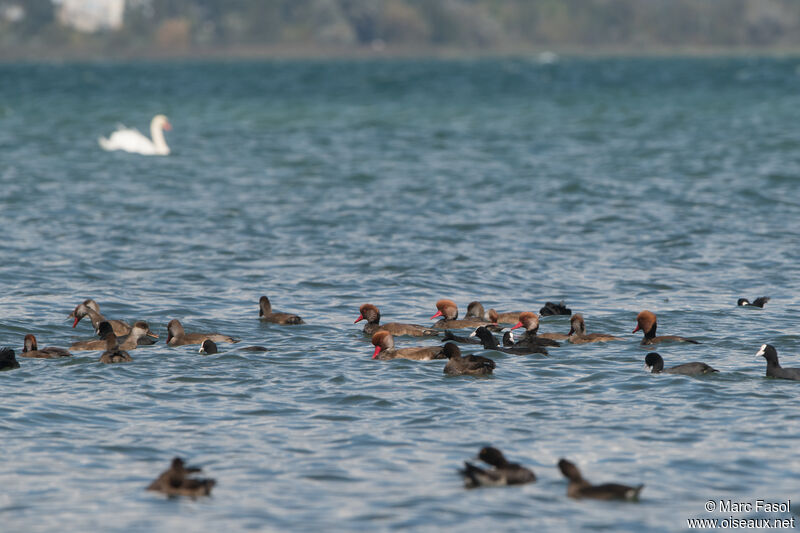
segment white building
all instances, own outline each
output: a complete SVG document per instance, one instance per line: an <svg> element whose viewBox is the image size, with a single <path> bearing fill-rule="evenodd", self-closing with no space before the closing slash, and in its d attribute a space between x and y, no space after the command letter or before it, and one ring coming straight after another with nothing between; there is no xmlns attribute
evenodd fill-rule
<svg viewBox="0 0 800 533"><path fill-rule="evenodd" d="M101 30L118 29L122 26L125 7L125 0L57 0L60 5L58 9L58 19L61 24L75 29L82 32L91 33Z"/></svg>
<svg viewBox="0 0 800 533"><path fill-rule="evenodd" d="M21 5L13 3L0 3L0 19L13 23L19 22L25 18L25 10Z"/></svg>

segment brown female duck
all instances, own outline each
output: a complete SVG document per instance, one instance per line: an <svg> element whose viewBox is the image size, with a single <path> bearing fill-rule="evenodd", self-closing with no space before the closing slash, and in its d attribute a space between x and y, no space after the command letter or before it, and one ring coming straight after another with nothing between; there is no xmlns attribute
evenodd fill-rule
<svg viewBox="0 0 800 533"><path fill-rule="evenodd" d="M259 316L262 321L284 325L292 325L305 324L301 317L295 314L273 311L271 304L267 296L262 296L259 301Z"/></svg>
<svg viewBox="0 0 800 533"><path fill-rule="evenodd" d="M375 348L372 359L388 360L397 358L415 360L422 360L445 359L441 346L404 348L399 349L395 348L393 336L388 331L378 331L372 337L371 341Z"/></svg>
<svg viewBox="0 0 800 533"><path fill-rule="evenodd" d="M417 337L438 335L439 331L419 325L394 322L380 325L380 312L377 306L368 303L360 306L359 310L360 314L354 323L364 320L368 321L363 330L365 334L372 335L378 331L386 331L396 336L400 336L404 335Z"/></svg>
<svg viewBox="0 0 800 533"><path fill-rule="evenodd" d="M174 319L169 322L167 327L168 333L166 343L171 346L176 346L196 344L202 344L204 340L208 339L217 342L235 343L239 341L229 336L215 333L185 333L184 329L179 320Z"/></svg>
<svg viewBox="0 0 800 533"><path fill-rule="evenodd" d="M31 334L27 334L24 339L24 346L22 352L20 353L20 357L36 358L45 358L50 359L64 357L68 357L72 355L70 352L65 349L56 347L46 347L38 350L37 342L35 336Z"/></svg>
<svg viewBox="0 0 800 533"><path fill-rule="evenodd" d="M587 334L584 320L581 314L578 313L572 316L570 320L571 326L567 339L570 343L577 344L623 340L622 338L600 333L595 333Z"/></svg>

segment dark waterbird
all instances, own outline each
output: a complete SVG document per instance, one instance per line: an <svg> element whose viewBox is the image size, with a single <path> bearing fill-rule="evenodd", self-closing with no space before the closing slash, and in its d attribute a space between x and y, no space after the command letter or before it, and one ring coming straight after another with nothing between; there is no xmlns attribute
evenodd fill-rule
<svg viewBox="0 0 800 533"><path fill-rule="evenodd" d="M442 349L442 352L448 361L442 372L449 375L461 375L482 376L492 374L496 365L493 360L482 356L472 355L462 356L459 347L451 342L447 342Z"/></svg>
<svg viewBox="0 0 800 533"><path fill-rule="evenodd" d="M216 343L208 339L207 339L202 342L200 349L198 351L199 353L209 355L218 353L218 349Z"/></svg>
<svg viewBox="0 0 800 533"><path fill-rule="evenodd" d="M664 369L664 362L659 353L651 352L646 355L645 362L645 367L649 372L654 373L677 374L693 376L719 372L707 364L700 362L691 362Z"/></svg>
<svg viewBox="0 0 800 533"><path fill-rule="evenodd" d="M641 491L645 485L631 486L614 483L609 483L598 485L593 485L587 480L583 478L581 473L575 464L563 458L558 461L558 467L562 473L569 481L567 492L568 497L579 499L582 498L588 498L604 500L619 500L634 501L638 500Z"/></svg>
<svg viewBox="0 0 800 533"><path fill-rule="evenodd" d="M744 298L739 298L737 302L737 306L748 307L754 307L763 308L766 303L772 298L769 297L758 297L751 303L748 299Z"/></svg>
<svg viewBox="0 0 800 533"><path fill-rule="evenodd" d="M20 368L19 362L16 360L14 350L9 347L3 347L0 351L0 371L6 370L10 370Z"/></svg>
<svg viewBox="0 0 800 533"><path fill-rule="evenodd" d="M359 309L360 313L358 318L353 323L357 323L362 320L368 321L363 330L365 334L372 335L378 331L387 331L393 335L400 336L404 335L417 337L438 335L440 331L423 326L414 324L398 323L394 322L380 325L380 312L377 306L370 304L362 304Z"/></svg>
<svg viewBox="0 0 800 533"><path fill-rule="evenodd" d="M198 352L206 355L210 355L218 353L218 348L216 344L212 340L206 339L202 344ZM266 347L260 346L248 346L246 347L240 347L236 349L237 351L258 352L264 352L268 351Z"/></svg>
<svg viewBox="0 0 800 533"><path fill-rule="evenodd" d="M267 296L262 296L259 301L259 314L260 320L267 322L275 323L283 325L292 325L305 324L301 317L295 314L282 312L273 311L271 304Z"/></svg>
<svg viewBox="0 0 800 533"><path fill-rule="evenodd" d="M477 457L494 468L487 469L476 466L468 462L464 462L465 468L459 472L463 476L466 489L484 486L498 486L523 484L537 481L534 472L518 464L509 462L498 448L491 447L483 447Z"/></svg>
<svg viewBox="0 0 800 533"><path fill-rule="evenodd" d="M71 345L70 349L74 351L90 351L105 350L107 346L106 339L108 335L113 334L113 329L111 324L107 321L103 321L99 323L96 332L100 339L93 339L77 342Z"/></svg>
<svg viewBox="0 0 800 533"><path fill-rule="evenodd" d="M116 336L112 331L105 337L106 346L106 350L100 357L99 361L106 364L117 363L130 362L133 360L127 351L120 349Z"/></svg>
<svg viewBox="0 0 800 533"><path fill-rule="evenodd" d="M800 368L784 368L780 366L776 349L771 344L763 344L755 356L762 356L767 360L766 376L768 377L800 381Z"/></svg>
<svg viewBox="0 0 800 533"><path fill-rule="evenodd" d="M443 341L448 341L460 343L465 344L479 344L482 342L477 338L472 335L466 337L464 336L455 335L451 330L445 330L443 337Z"/></svg>
<svg viewBox="0 0 800 533"><path fill-rule="evenodd" d="M471 334L477 337L480 341L484 349L497 351L515 355L520 355L539 354L548 355L548 351L544 346L532 344L528 345L524 345L500 346L492 333L485 326L480 326Z"/></svg>
<svg viewBox="0 0 800 533"><path fill-rule="evenodd" d="M545 316L564 315L568 316L572 314L571 309L567 308L563 300L558 304L551 302L546 302L544 306L539 310L539 315L544 317Z"/></svg>
<svg viewBox="0 0 800 533"><path fill-rule="evenodd" d="M657 319L655 314L647 310L640 312L637 316L637 325L633 332L634 333L642 329L644 336L640 344L645 345L654 344L662 342L686 342L696 344L700 344L698 341L678 336L656 336L657 324Z"/></svg>
<svg viewBox="0 0 800 533"><path fill-rule="evenodd" d="M210 495L212 488L216 485L216 480L208 478L204 478L190 477L190 474L198 473L203 470L198 467L186 467L182 458L176 457L172 460L171 467L159 475L147 488L146 490L157 491L171 497L184 496L194 498Z"/></svg>

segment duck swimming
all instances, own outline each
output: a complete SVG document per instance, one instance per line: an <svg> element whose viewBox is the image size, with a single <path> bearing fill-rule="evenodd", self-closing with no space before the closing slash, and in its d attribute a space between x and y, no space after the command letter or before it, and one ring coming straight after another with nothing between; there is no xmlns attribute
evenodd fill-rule
<svg viewBox="0 0 800 533"><path fill-rule="evenodd" d="M178 319L174 319L169 322L167 327L168 333L166 343L170 346L176 346L196 344L201 344L207 339L217 342L235 343L239 341L228 336L215 333L185 333L183 326Z"/></svg>
<svg viewBox="0 0 800 533"><path fill-rule="evenodd" d="M187 467L181 458L175 457L172 461L170 468L160 474L147 488L147 490L160 492L171 497L184 496L195 498L202 496L209 496L216 483L215 479L190 477L189 475L203 471L198 467Z"/></svg>
<svg viewBox="0 0 800 533"><path fill-rule="evenodd" d="M107 345L107 349L101 356L99 360L102 363L106 364L130 362L133 361L132 357L127 353L129 352L120 349L118 343L116 336L112 331L106 336L105 340Z"/></svg>
<svg viewBox="0 0 800 533"><path fill-rule="evenodd" d="M490 447L483 447L477 457L494 468L486 469L475 466L465 461L465 468L460 472L464 479L465 488L473 488L485 486L496 486L515 485L536 482L536 477L533 471L518 464L509 462L498 448Z"/></svg>
<svg viewBox="0 0 800 533"><path fill-rule="evenodd" d="M567 496L578 499L583 498L587 498L603 500L619 500L634 501L638 500L644 485L632 486L614 483L609 483L598 485L593 485L588 481L582 477L580 470L571 462L563 458L558 461L558 466L563 475L569 480L567 491Z"/></svg>
<svg viewBox="0 0 800 533"><path fill-rule="evenodd" d="M20 353L20 357L41 358L51 359L71 356L72 354L65 349L56 347L46 347L38 350L37 342L35 336L31 334L27 334L24 339L24 346L22 352Z"/></svg>
<svg viewBox="0 0 800 533"><path fill-rule="evenodd" d="M539 324L539 318L534 312L522 312L520 316L519 322L510 329L512 331L523 326L526 330L524 335L516 342L515 346L553 346L557 347L561 345L555 339L556 337L561 338L567 338L567 335L546 333L544 334L538 334Z"/></svg>
<svg viewBox="0 0 800 533"><path fill-rule="evenodd" d="M397 358L416 360L422 360L445 359L441 346L404 348L398 349L394 347L394 342L393 337L388 331L378 331L373 336L371 341L375 348L372 359L389 360Z"/></svg>
<svg viewBox="0 0 800 533"><path fill-rule="evenodd" d="M449 375L460 375L483 376L491 374L496 366L494 361L485 357L473 355L462 356L460 350L456 344L449 342L442 347L442 352L448 361L442 372Z"/></svg>
<svg viewBox="0 0 800 533"><path fill-rule="evenodd" d="M434 329L418 325L393 322L380 325L381 314L377 306L368 303L360 306L359 310L360 314L354 323L364 320L368 321L363 330L365 334L372 335L378 331L386 331L390 333L394 336L400 336L404 335L417 337L438 335L440 332Z"/></svg>
<svg viewBox="0 0 800 533"><path fill-rule="evenodd" d="M0 371L10 370L20 368L19 362L16 360L14 350L9 347L0 348Z"/></svg>
<svg viewBox="0 0 800 533"><path fill-rule="evenodd" d="M111 325L107 320L99 323L97 330L98 339L93 339L75 342L70 346L70 350L77 351L90 351L107 350L107 345L106 338L109 334L113 334L113 329Z"/></svg>
<svg viewBox="0 0 800 533"><path fill-rule="evenodd" d="M595 333L587 334L586 332L584 319L580 313L579 313L572 316L570 320L571 326L567 339L570 343L577 344L600 342L618 341L623 339L615 336L599 333Z"/></svg>
<svg viewBox="0 0 800 533"><path fill-rule="evenodd" d="M469 317L458 321L458 309L456 303L450 300L443 299L436 302L437 313L429 318L432 319L439 317L444 317L432 325L436 329L454 329L468 327L476 327L480 325L489 325L492 323L475 317Z"/></svg>
<svg viewBox="0 0 800 533"><path fill-rule="evenodd" d="M305 324L301 317L295 314L282 312L273 311L271 304L267 296L262 296L259 301L259 316L261 321L275 323L283 325L294 325Z"/></svg>
<svg viewBox="0 0 800 533"><path fill-rule="evenodd" d="M99 305L92 299L86 299L73 310L67 318L74 318L73 329L86 315L90 318L93 328L97 330L101 322L106 321L112 326L115 334L121 337L129 334L131 329L130 325L123 321L117 320L107 320L100 312Z"/></svg>
<svg viewBox="0 0 800 533"><path fill-rule="evenodd" d="M637 316L637 325L633 332L634 333L642 329L644 336L640 344L645 345L654 344L662 342L686 342L696 344L700 343L694 340L678 336L656 336L657 322L656 314L646 310L641 312Z"/></svg>

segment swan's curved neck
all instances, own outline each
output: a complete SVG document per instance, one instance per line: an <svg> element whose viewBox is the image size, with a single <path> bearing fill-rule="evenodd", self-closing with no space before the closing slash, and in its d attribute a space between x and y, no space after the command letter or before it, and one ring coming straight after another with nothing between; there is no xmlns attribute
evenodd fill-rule
<svg viewBox="0 0 800 533"><path fill-rule="evenodd" d="M171 152L165 140L162 127L155 123L151 123L151 138L155 147L156 153L163 155L167 155Z"/></svg>

